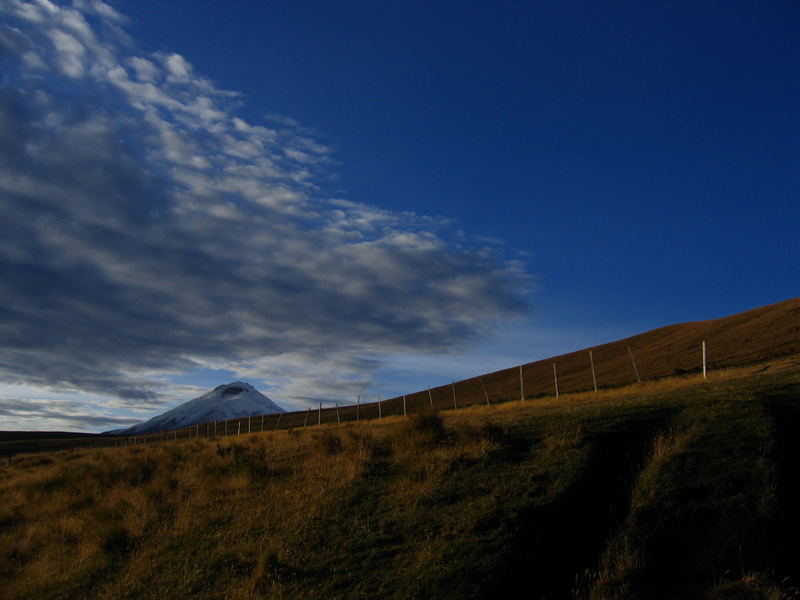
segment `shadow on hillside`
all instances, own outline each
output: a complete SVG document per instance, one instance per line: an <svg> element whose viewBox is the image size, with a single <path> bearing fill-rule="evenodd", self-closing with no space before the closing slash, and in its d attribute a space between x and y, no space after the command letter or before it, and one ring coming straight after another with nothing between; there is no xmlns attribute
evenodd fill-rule
<svg viewBox="0 0 800 600"><path fill-rule="evenodd" d="M773 457L776 473L778 504L773 534L774 563L777 579L789 578L789 584L796 588L800 586L800 513L797 509L800 505L800 470L797 465L797 461L800 456L800 395L797 389L788 388L764 398L773 421L775 430L775 444L773 450Z"/></svg>
<svg viewBox="0 0 800 600"><path fill-rule="evenodd" d="M576 581L586 573L596 569L601 552L627 515L632 487L655 435L664 429L678 410L672 409L649 415L646 420L628 421L614 430L587 436L587 441L594 448L584 477L558 501L544 507L539 507L519 516L517 543L502 567L483 588L483 598L516 597L519 590L527 590L526 597L537 600L542 599L553 600L573 598Z"/></svg>

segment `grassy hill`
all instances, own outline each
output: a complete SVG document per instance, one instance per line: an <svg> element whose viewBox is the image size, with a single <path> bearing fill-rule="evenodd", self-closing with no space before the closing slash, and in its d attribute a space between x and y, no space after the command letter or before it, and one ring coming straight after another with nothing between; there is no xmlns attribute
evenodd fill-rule
<svg viewBox="0 0 800 600"><path fill-rule="evenodd" d="M559 389L561 393L592 390L593 382L589 353L591 350L598 388L611 388L636 382L636 374L631 359L632 353L641 379L646 380L697 373L702 369L702 342L706 342L708 368L714 370L761 363L800 353L800 297L715 320L685 323L660 328L625 339L522 365L525 398L554 395L555 391L553 364L557 367ZM459 404L484 403L486 394L493 400L520 399L519 367L514 367L456 383ZM431 390L437 407L445 408L453 405L450 385ZM407 396L409 405L423 406L428 402L427 391ZM395 407L402 399L395 399Z"/></svg>
<svg viewBox="0 0 800 600"><path fill-rule="evenodd" d="M798 300L718 321L674 326L594 349L597 368L611 386L615 351L620 349L618 388L502 402L502 381L509 380L506 399L518 398L519 368L486 376L476 382L474 405L454 411L426 412L427 391L413 414L213 439L199 437L128 446L18 455L0 468L0 598L380 598L481 599L523 594L533 599L795 599L800 581L800 473L795 465L800 452L800 360L792 336ZM587 389L582 352L556 358L567 389ZM708 380L689 372L703 338L716 350ZM646 383L629 384L633 375L626 347L634 351ZM483 389L491 390L492 406L485 406ZM524 375L533 383L537 362ZM670 359L656 362L668 347Z"/></svg>
<svg viewBox="0 0 800 600"><path fill-rule="evenodd" d="M488 403L496 404L511 400L540 398L555 394L553 365L556 365L560 394L594 390L589 354L591 350L598 389L608 389L626 385L638 381L631 358L633 354L639 376L643 381L700 373L702 366L701 343L706 341L708 369L716 370L764 363L800 353L800 297L720 319L672 325L614 342L478 376L454 383L385 400L379 405L374 402L357 406L328 407L321 410L290 412L220 422L216 424L216 434L296 428L309 424L360 420L400 414L411 413L429 409L442 410ZM0 436L0 455L37 450L46 447L50 449L113 444L107 437L98 436L94 439L59 441L20 440L5 442ZM215 425L207 425L136 438L141 441L175 438L208 437L215 435Z"/></svg>
<svg viewBox="0 0 800 600"><path fill-rule="evenodd" d="M522 587L530 598L789 598L800 579L798 550L800 483L795 464L800 448L794 429L800 424L800 372L796 361L771 362L766 373L744 368L715 374L710 381L684 377L608 391L468 408L464 410L209 440L203 438L144 445L19 456L0 470L0 590L9 598L496 598Z"/></svg>
<svg viewBox="0 0 800 600"><path fill-rule="evenodd" d="M555 395L554 364L556 368L560 394L594 390L591 365L594 361L596 382L599 389L614 388L636 382L636 371L631 360L632 353L641 380L648 380L699 373L702 369L702 343L706 341L708 369L714 370L764 363L800 353L800 297L715 320L677 324L657 329L625 339L459 381L452 384L408 394L405 399L406 412L415 412L432 406L437 410L481 404L518 400L522 396L531 399ZM264 426L266 430L301 426L305 421L306 413L284 413L279 423L274 416L267 417ZM356 409L351 406L340 408L338 412L332 408L323 409L320 421L325 423L356 419ZM381 415L403 414L403 397L385 400L381 406ZM375 403L360 406L359 418L378 418L379 410ZM229 431L245 430L248 422L229 422ZM316 422L318 416L313 414L309 422ZM260 421L249 424L254 428L261 425ZM520 386L520 372L523 382Z"/></svg>

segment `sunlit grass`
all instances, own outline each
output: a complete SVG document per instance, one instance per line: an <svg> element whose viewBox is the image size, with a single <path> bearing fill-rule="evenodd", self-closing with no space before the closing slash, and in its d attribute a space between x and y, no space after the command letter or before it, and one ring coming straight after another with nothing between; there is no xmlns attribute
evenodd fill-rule
<svg viewBox="0 0 800 600"><path fill-rule="evenodd" d="M690 376L623 388L431 413L238 436L20 456L0 468L0 587L7 598L381 598L485 598L509 589L518 581L531 581L532 597L559 595L598 598L639 597L664 574L657 567L670 544L685 544L689 557L710 552L715 569L699 577L683 559L667 563L687 584L689 597L739 597L728 591L759 585L787 597L787 586L769 572L768 540L758 532L774 515L777 490L770 450L774 431L758 394L779 386L800 389L797 370L775 367L776 374L753 376L747 369L715 374L709 382ZM701 530L684 529L698 520L714 525ZM739 576L724 575L732 561ZM589 515L576 523L576 510Z"/></svg>

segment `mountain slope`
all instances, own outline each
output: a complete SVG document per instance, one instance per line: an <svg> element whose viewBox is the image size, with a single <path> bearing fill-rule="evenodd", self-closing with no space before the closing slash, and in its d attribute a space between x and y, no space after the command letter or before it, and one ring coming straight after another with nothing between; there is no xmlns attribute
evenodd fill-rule
<svg viewBox="0 0 800 600"><path fill-rule="evenodd" d="M557 369L559 394L593 390L593 384L590 355L591 350L598 389L605 389L628 385L637 381L631 358L632 353L640 378L644 381L679 375L698 374L702 368L702 342L706 342L708 370L712 373L716 370L754 365L800 355L800 297L717 319L676 324L654 329L631 337L474 377L449 384L415 392L382 401L380 414L376 403L362 404L358 412L361 419L398 414L417 412L431 406L441 410L479 404L518 400L523 393L527 399L555 395L554 363ZM344 406L338 411L334 408L321 409L318 421L322 424L356 419L356 407ZM279 425L288 428L304 423L304 412L286 414ZM441 379L448 380L448 373L441 373ZM524 391L520 387L520 373L523 379Z"/></svg>
<svg viewBox="0 0 800 600"><path fill-rule="evenodd" d="M778 303L717 319L671 325L649 331L624 339L522 365L525 397L535 397L555 394L554 363L557 370L560 393L592 390L593 384L589 351L592 351L598 388L611 388L637 382L629 350L633 354L641 379L648 380L700 372L702 367L702 342L706 341L708 369L712 370L745 366L800 354L800 297ZM503 399L518 399L520 395L520 367L513 367L455 383L459 406L484 402L484 389L492 401ZM453 405L451 385L431 389L434 405L444 407ZM429 400L427 390L407 395L408 407L425 405ZM393 405L401 405L402 399L385 401L383 409L391 412Z"/></svg>
<svg viewBox="0 0 800 600"><path fill-rule="evenodd" d="M145 422L126 429L116 430L110 433L127 435L152 433L186 427L194 425L258 415L280 413L285 411L267 397L245 382L234 382L229 384L220 386L200 396Z"/></svg>
<svg viewBox="0 0 800 600"><path fill-rule="evenodd" d="M592 354L599 389L620 387L637 382L628 348L634 357L641 380L651 380L672 376L699 373L702 365L701 342L706 341L708 369L712 372L722 369L755 365L800 354L800 297L722 318L670 325L620 340L462 380L454 383L384 400L379 410L378 403L363 403L358 407L344 404L315 411L313 416L305 411L297 411L267 418L264 424L268 429L291 428L313 423L330 423L400 414L418 412L427 408L446 409L486 403L488 399L492 404L520 398L520 370L523 377L525 398L536 398L555 394L553 364L556 364L560 394L593 390L593 384L589 350ZM243 413L244 420L228 422L230 431L247 430L247 415ZM447 373L441 373L442 381L450 379Z"/></svg>

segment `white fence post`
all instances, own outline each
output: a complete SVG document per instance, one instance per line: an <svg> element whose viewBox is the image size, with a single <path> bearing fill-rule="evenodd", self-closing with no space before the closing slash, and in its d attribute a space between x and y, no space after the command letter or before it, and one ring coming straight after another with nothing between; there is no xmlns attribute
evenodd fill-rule
<svg viewBox="0 0 800 600"><path fill-rule="evenodd" d="M706 353L706 343L704 340L702 343L702 358L703 378L706 379L707 377Z"/></svg>
<svg viewBox="0 0 800 600"><path fill-rule="evenodd" d="M318 418L318 425L321 425L321 416L322 408L322 404L320 401L319 405Z"/></svg>
<svg viewBox="0 0 800 600"><path fill-rule="evenodd" d="M431 410L435 409L434 408L431 391L430 387L427 388L429 398L430 406Z"/></svg>
<svg viewBox="0 0 800 600"><path fill-rule="evenodd" d="M458 408L454 380L451 380L452 391L453 395L454 406L454 410L457 410Z"/></svg>
<svg viewBox="0 0 800 600"><path fill-rule="evenodd" d="M406 397L406 395L403 395L403 412L404 416L407 416Z"/></svg>
<svg viewBox="0 0 800 600"><path fill-rule="evenodd" d="M637 380L638 383L641 384L641 380L639 372L634 356L630 347L631 346L627 346L627 348L635 373Z"/></svg>
<svg viewBox="0 0 800 600"><path fill-rule="evenodd" d="M553 363L554 380L555 386L555 395L557 399L559 396L558 381L556 363Z"/></svg>
<svg viewBox="0 0 800 600"><path fill-rule="evenodd" d="M523 368L521 364L519 367L520 390L520 400L524 402L524 387Z"/></svg>
<svg viewBox="0 0 800 600"><path fill-rule="evenodd" d="M479 377L479 379L482 389L484 393L487 405L489 407L490 403L487 391L483 382L482 377Z"/></svg>
<svg viewBox="0 0 800 600"><path fill-rule="evenodd" d="M594 390L595 394L596 393L598 392L596 378L595 368L594 364L592 351L590 350L589 352L590 362L592 374Z"/></svg>
<svg viewBox="0 0 800 600"><path fill-rule="evenodd" d="M338 400L336 400L336 405L337 423L340 424L341 422L340 417L340 413L339 409Z"/></svg>
<svg viewBox="0 0 800 600"><path fill-rule="evenodd" d="M277 431L281 418L283 413L279 413L279 415L273 433Z"/></svg>

